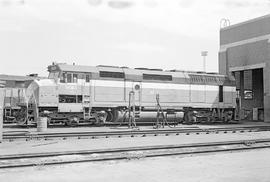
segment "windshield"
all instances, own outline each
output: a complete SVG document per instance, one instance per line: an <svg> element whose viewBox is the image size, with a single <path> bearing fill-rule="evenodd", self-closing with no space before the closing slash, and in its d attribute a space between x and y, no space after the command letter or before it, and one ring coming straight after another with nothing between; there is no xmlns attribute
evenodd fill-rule
<svg viewBox="0 0 270 182"><path fill-rule="evenodd" d="M55 79L59 77L59 72L50 72L48 78L51 79Z"/></svg>

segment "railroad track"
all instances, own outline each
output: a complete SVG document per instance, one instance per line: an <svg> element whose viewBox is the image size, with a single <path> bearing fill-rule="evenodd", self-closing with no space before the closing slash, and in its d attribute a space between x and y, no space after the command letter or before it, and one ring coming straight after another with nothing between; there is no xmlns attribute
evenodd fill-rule
<svg viewBox="0 0 270 182"><path fill-rule="evenodd" d="M153 157L157 157L177 155L181 156L212 153L225 152L240 151L249 150L270 148L270 138L266 139L247 140L231 141L222 142L202 143L186 144L178 145L166 145L150 146L136 147L120 148L110 149L92 150L72 151L56 152L38 153L28 154L8 155L4 155L0 156L0 169L11 168L24 167L54 165L66 164L70 163L93 162L115 160L127 160L144 158Z"/></svg>
<svg viewBox="0 0 270 182"><path fill-rule="evenodd" d="M270 131L270 126L248 126L244 127L240 127L220 128L209 128L205 129L199 128L180 128L160 129L138 130L111 131L99 132L88 131L74 132L62 132L54 133L50 132L46 133L41 133L21 132L15 133L17 132L4 133L2 138L6 141L23 140L27 140L27 141L35 139L59 139L76 138L80 139L87 138L94 138L103 137L107 138L112 137L116 137L131 136L129 137L139 136L146 137L144 136L173 135L185 134L187 135L195 133L198 134L221 133L221 132L226 133L233 132L231 133L242 132L251 132Z"/></svg>

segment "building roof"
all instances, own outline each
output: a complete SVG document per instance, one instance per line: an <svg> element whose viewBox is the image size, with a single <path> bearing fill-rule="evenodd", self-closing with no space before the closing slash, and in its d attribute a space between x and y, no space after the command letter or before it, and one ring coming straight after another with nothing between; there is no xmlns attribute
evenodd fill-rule
<svg viewBox="0 0 270 182"><path fill-rule="evenodd" d="M36 79L38 77L24 76L10 75L0 74L0 80L7 81L27 81Z"/></svg>
<svg viewBox="0 0 270 182"><path fill-rule="evenodd" d="M270 14L268 14L266 15L254 18L249 20L234 24L224 27L220 29L221 31L237 27L243 25L254 22L265 19L270 18Z"/></svg>

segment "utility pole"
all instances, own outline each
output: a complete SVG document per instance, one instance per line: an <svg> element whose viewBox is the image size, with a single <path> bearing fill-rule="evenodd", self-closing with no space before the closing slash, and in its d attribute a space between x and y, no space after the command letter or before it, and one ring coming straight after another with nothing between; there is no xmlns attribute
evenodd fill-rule
<svg viewBox="0 0 270 182"><path fill-rule="evenodd" d="M203 58L203 71L206 72L206 56L208 55L208 51L203 51L202 50L201 55Z"/></svg>

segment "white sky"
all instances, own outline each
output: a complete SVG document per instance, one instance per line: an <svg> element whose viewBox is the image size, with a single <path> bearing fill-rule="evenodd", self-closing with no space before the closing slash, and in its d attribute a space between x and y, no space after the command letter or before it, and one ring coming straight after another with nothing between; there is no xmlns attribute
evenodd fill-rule
<svg viewBox="0 0 270 182"><path fill-rule="evenodd" d="M109 65L135 67L190 70L203 70L201 51L205 50L209 52L207 58L207 71L218 71L219 30L221 18L229 18L232 24L268 14L270 9L270 0L264 0L140 0L0 0L0 74L25 75L31 73L38 73L43 76L47 76L47 68L53 61L95 66L100 65Z"/></svg>

